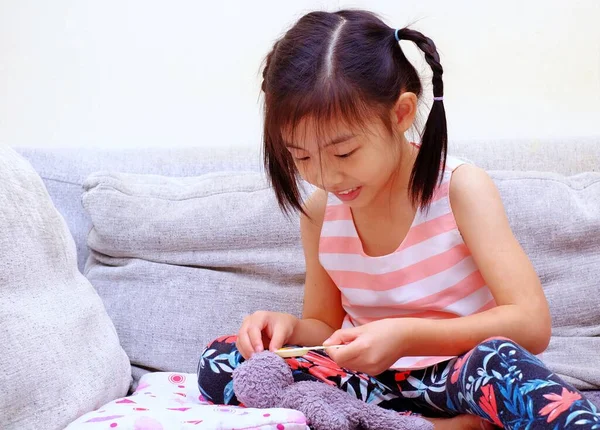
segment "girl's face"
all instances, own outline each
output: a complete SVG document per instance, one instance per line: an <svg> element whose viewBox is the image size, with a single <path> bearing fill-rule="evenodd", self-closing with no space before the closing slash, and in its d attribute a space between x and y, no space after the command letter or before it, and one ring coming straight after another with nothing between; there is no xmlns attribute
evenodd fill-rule
<svg viewBox="0 0 600 430"><path fill-rule="evenodd" d="M390 188L392 180L399 172L401 159L407 143L402 133L393 136L380 120L375 120L360 128L353 128L341 123L334 123L325 129L319 129L311 119L300 121L293 135L286 138L286 144L303 179L316 186L334 194L343 202L353 208L363 208L374 202L383 191Z"/></svg>

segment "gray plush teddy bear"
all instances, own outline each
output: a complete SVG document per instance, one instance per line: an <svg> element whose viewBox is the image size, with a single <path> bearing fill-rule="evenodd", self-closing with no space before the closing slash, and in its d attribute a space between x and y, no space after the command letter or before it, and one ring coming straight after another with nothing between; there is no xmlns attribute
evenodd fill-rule
<svg viewBox="0 0 600 430"><path fill-rule="evenodd" d="M431 430L435 427L430 422L415 416L403 416L393 411L384 409L378 406L366 403L335 387L324 383L313 381L294 382L291 369L282 358L270 352L261 352L240 365L233 373L233 385L235 394L239 401L248 407L263 408L285 408L299 410L306 416L310 426L316 430L383 430L398 429Z"/></svg>

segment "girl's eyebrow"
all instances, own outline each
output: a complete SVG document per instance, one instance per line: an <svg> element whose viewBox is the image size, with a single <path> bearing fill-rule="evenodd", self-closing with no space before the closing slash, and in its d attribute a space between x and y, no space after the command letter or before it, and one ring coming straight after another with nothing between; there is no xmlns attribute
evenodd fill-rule
<svg viewBox="0 0 600 430"><path fill-rule="evenodd" d="M347 134L345 135L341 135L324 145L324 147L327 147L333 145L339 144L351 139L357 135L354 134Z"/></svg>
<svg viewBox="0 0 600 430"><path fill-rule="evenodd" d="M324 145L323 147L326 147L342 143L347 141L355 137L357 135L353 134L346 134L337 137ZM302 148L293 144L285 142L285 146L288 148L303 150L306 148Z"/></svg>

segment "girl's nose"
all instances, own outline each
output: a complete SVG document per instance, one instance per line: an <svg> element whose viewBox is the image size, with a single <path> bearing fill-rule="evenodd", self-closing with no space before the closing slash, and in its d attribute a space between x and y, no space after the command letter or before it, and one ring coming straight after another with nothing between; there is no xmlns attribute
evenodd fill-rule
<svg viewBox="0 0 600 430"><path fill-rule="evenodd" d="M332 166L323 166L318 173L317 177L318 181L317 185L322 188L326 190L333 190L337 189L342 185L343 181L343 174L340 170L335 168Z"/></svg>

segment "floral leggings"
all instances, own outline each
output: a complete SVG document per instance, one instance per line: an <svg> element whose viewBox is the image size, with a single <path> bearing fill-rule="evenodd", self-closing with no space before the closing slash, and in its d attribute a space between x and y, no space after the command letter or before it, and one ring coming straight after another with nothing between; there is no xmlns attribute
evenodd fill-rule
<svg viewBox="0 0 600 430"><path fill-rule="evenodd" d="M323 352L311 352L306 356L286 359L296 381L305 380L320 381L337 387L364 401L401 412L420 414L427 417L449 417L461 414L477 415L499 427L513 429L600 429L600 415L596 407L579 392L545 367L540 360L512 341L495 337L482 343L464 355L422 370L404 371L389 370L375 377L341 368ZM232 370L244 360L235 346L236 336L229 336L216 339L202 353L198 366L198 382L200 391L205 398L213 403L235 405L239 404L233 391Z"/></svg>

